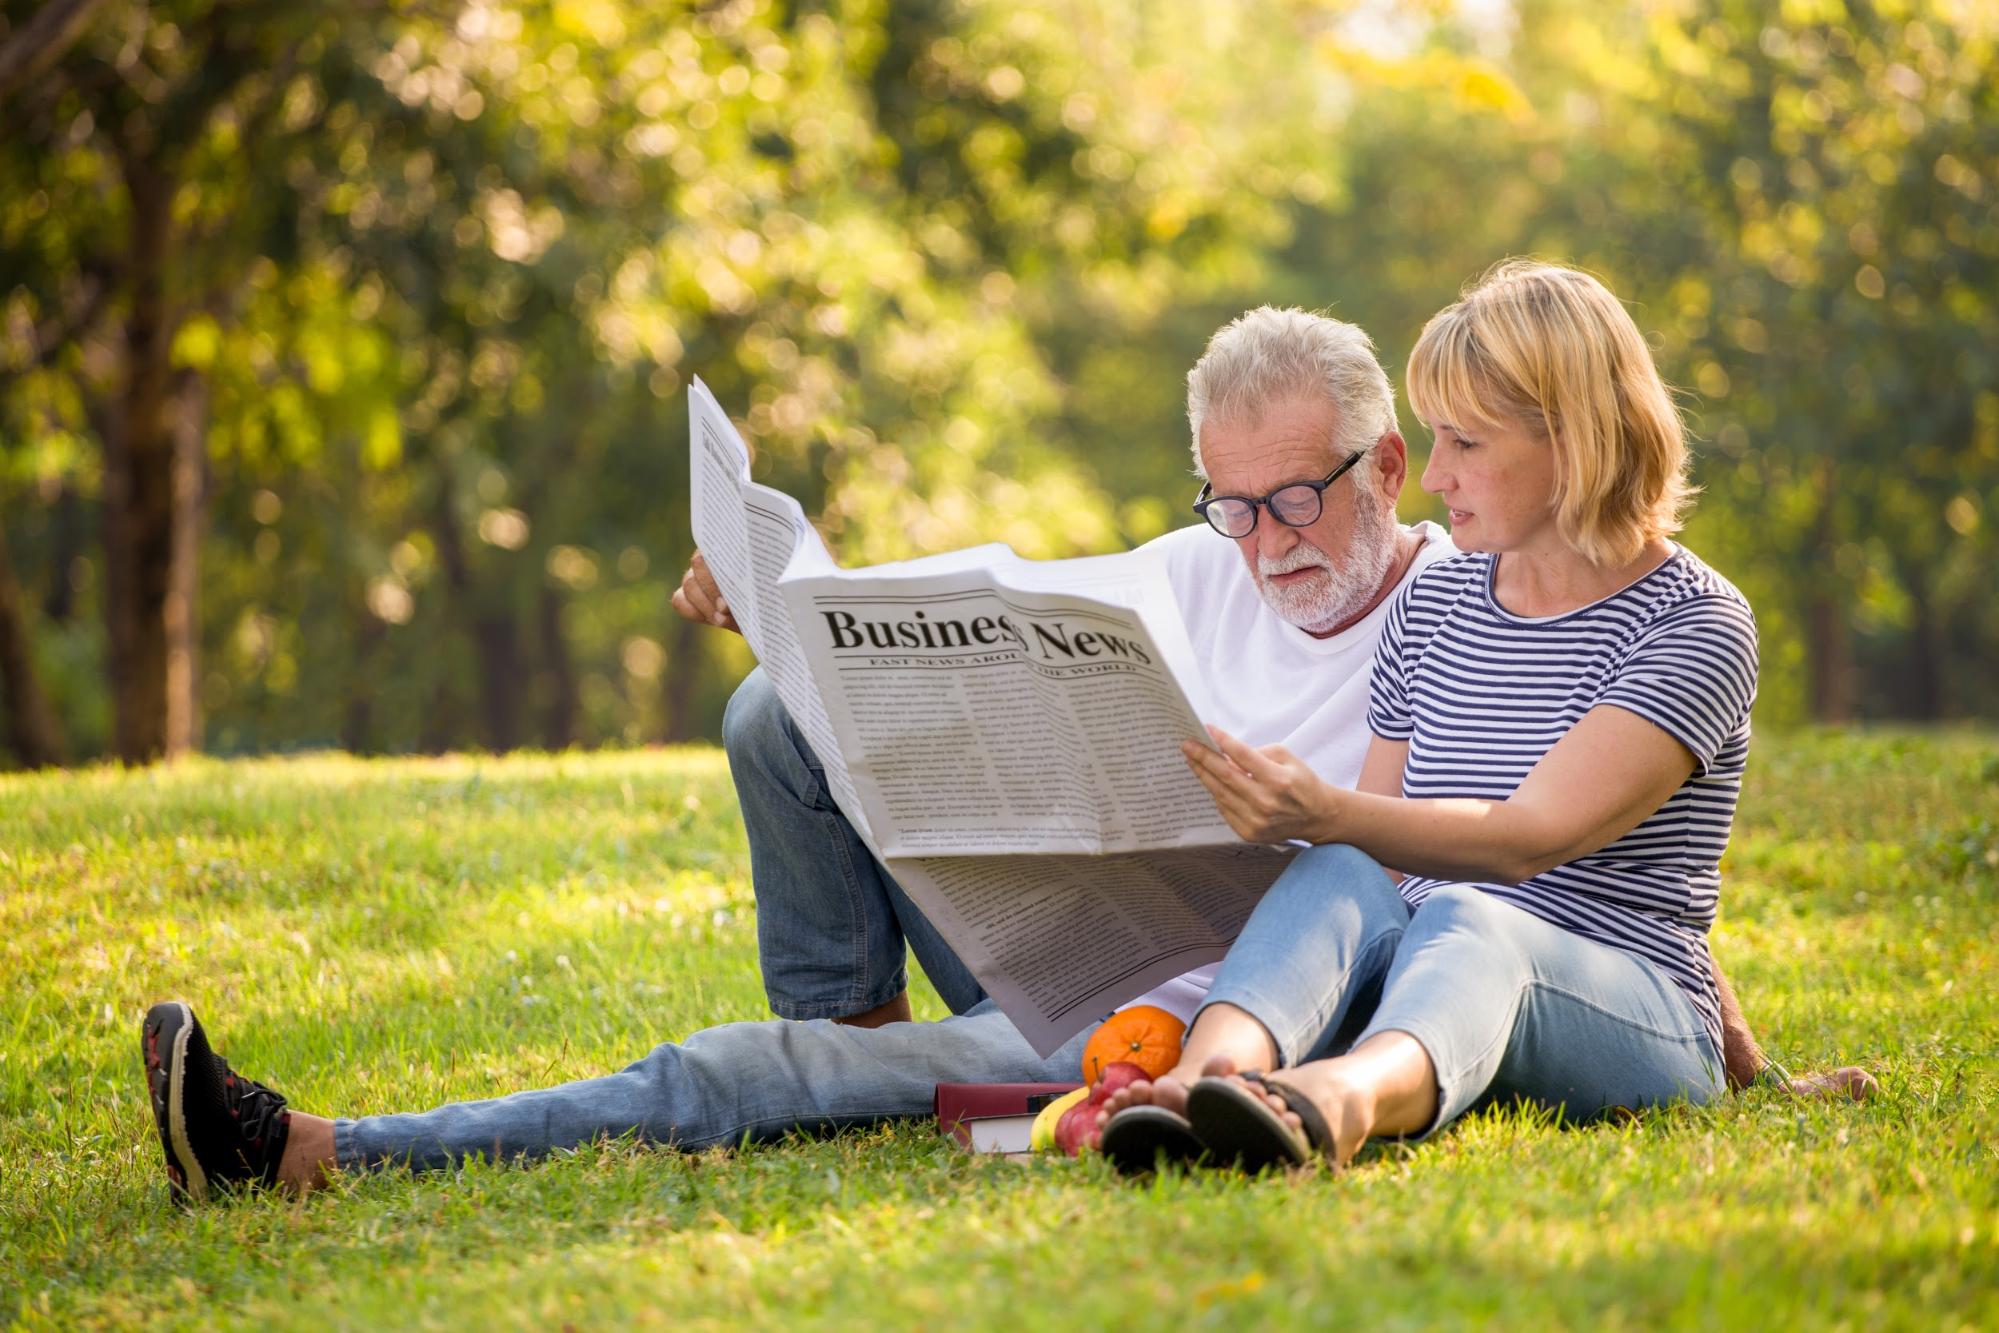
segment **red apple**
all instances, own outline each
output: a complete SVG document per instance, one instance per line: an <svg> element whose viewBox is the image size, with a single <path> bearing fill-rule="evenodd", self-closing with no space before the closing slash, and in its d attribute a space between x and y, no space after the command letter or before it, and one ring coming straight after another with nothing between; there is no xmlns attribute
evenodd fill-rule
<svg viewBox="0 0 1999 1333"><path fill-rule="evenodd" d="M1089 1100L1099 1102L1132 1083L1149 1080L1149 1075L1142 1067L1134 1063L1120 1061L1107 1065L1091 1093Z"/></svg>
<svg viewBox="0 0 1999 1333"><path fill-rule="evenodd" d="M1102 1107L1086 1098L1068 1109L1057 1123L1054 1136L1056 1147L1067 1156L1078 1156L1085 1148L1096 1148L1099 1132L1098 1118Z"/></svg>

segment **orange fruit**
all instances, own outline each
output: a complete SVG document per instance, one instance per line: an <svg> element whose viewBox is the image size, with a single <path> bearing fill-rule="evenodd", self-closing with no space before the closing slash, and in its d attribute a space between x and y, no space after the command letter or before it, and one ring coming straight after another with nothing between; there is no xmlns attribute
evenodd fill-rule
<svg viewBox="0 0 1999 1333"><path fill-rule="evenodd" d="M1096 1084L1109 1064L1131 1062L1144 1070L1148 1078L1156 1079L1178 1064L1186 1025L1176 1016L1156 1006L1142 1005L1118 1011L1102 1024L1086 1044L1082 1058L1082 1071L1087 1084Z"/></svg>

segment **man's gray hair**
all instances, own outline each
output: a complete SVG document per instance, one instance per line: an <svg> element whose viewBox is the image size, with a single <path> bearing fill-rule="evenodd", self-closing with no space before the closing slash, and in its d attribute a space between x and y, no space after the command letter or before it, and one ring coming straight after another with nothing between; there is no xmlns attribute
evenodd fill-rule
<svg viewBox="0 0 1999 1333"><path fill-rule="evenodd" d="M1218 331L1188 375L1187 408L1196 474L1207 479L1199 443L1204 420L1253 417L1281 398L1301 392L1318 391L1332 403L1339 414L1340 456L1369 449L1396 425L1393 391L1367 334L1356 325L1300 309L1263 306L1247 312ZM1367 474L1364 489L1376 490L1373 466L1356 468Z"/></svg>

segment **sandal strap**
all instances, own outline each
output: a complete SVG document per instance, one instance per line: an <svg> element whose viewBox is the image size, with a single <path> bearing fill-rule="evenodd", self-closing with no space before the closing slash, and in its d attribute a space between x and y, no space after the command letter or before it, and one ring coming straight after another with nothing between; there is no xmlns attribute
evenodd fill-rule
<svg viewBox="0 0 1999 1333"><path fill-rule="evenodd" d="M1314 1150L1329 1155L1335 1150L1336 1145L1329 1126L1314 1104L1301 1091L1284 1081L1254 1075L1254 1082L1285 1100L1288 1109L1298 1116L1307 1141Z"/></svg>

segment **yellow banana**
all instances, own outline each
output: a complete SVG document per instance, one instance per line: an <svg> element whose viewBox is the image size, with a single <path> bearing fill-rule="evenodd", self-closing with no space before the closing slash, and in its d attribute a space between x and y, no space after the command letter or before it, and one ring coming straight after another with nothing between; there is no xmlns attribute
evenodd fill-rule
<svg viewBox="0 0 1999 1333"><path fill-rule="evenodd" d="M1063 1095L1047 1105L1037 1115L1030 1130L1030 1150L1037 1152L1052 1150L1055 1146L1054 1134L1057 1123L1066 1110L1088 1096L1090 1090L1084 1086Z"/></svg>

